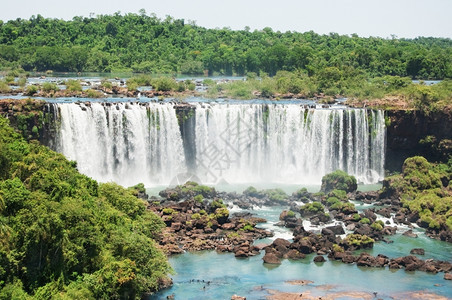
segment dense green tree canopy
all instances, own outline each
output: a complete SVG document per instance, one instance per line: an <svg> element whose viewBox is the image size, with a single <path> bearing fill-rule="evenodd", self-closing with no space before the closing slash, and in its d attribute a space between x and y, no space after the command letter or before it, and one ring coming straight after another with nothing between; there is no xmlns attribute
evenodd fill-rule
<svg viewBox="0 0 452 300"><path fill-rule="evenodd" d="M160 280L166 277L170 268L165 256L157 247L153 239L164 225L159 217L145 209L145 203L134 195L133 190L127 190L113 183L100 184L77 171L75 162L68 161L64 157L35 142L27 143L9 127L6 119L0 117L0 295L0 299L25 299L32 296L38 299L64 298L85 299L139 298L145 293L157 289Z"/></svg>
<svg viewBox="0 0 452 300"><path fill-rule="evenodd" d="M275 32L270 28L252 32L248 30L234 31L226 28L220 29L208 29L169 17L162 20L153 15L149 16L143 13L122 15L118 13L112 15L100 15L96 17L75 17L70 21L33 16L29 20L19 19L0 24L0 67L22 67L26 70L83 71L131 71L138 72L202 74L205 69L211 74L215 73L227 75L265 72L272 76L279 70L300 70L312 76L329 68L329 72L335 70L358 70L372 77L387 75L407 76L425 79L440 79L452 77L452 39L430 38L402 39L361 38L356 35L346 36L333 33L329 35L319 35L313 32L300 33L294 32Z"/></svg>

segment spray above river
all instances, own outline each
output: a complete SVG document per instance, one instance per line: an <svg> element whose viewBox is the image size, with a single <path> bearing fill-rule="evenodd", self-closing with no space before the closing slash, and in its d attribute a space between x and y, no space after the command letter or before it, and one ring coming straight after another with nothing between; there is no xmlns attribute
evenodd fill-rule
<svg viewBox="0 0 452 300"><path fill-rule="evenodd" d="M359 109L313 109L295 104L221 104L197 103L190 106L180 106L169 103L92 103L88 104L60 103L52 104L60 125L55 141L56 149L71 159L77 161L79 170L99 181L114 181L126 186L142 182L147 186L170 183L179 176L190 174L205 183L213 184L225 181L229 183L250 182L319 184L322 176L337 169L341 169L355 176L361 183L376 183L384 178L385 129L383 112Z"/></svg>

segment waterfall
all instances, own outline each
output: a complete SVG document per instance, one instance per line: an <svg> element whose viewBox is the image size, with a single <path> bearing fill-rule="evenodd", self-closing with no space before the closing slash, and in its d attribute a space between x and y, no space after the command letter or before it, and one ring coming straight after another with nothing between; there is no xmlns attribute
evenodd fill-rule
<svg viewBox="0 0 452 300"><path fill-rule="evenodd" d="M181 137L175 111L172 106L151 103L145 106L141 105L119 103L111 105L107 103L92 103L88 106L81 104L69 103L71 104L58 104L61 127L58 137L57 150L69 158L77 162L78 168L81 172L102 182L113 181L128 187L142 181L147 185L167 183L180 172L185 172L185 160Z"/></svg>
<svg viewBox="0 0 452 300"><path fill-rule="evenodd" d="M168 184L181 174L191 174L202 182L211 184L223 181L233 183L273 182L301 184L319 184L323 175L337 169L341 169L357 177L358 181L364 183L376 183L384 178L385 131L383 111L369 111L361 109L308 109L296 104L279 105L245 104L217 104L201 103L193 104L195 113L185 115L186 120L191 118L193 126L183 126L184 118L178 118L177 108L171 103L148 103L144 104L118 103L65 104L58 104L60 128L56 143L56 150L77 162L80 171L100 181L114 181L126 186L142 182L147 185Z"/></svg>
<svg viewBox="0 0 452 300"><path fill-rule="evenodd" d="M364 183L376 183L384 178L384 167L385 137L384 116L382 111L368 111L361 109L306 109L298 105L261 105L257 104L227 105L214 105L198 104L196 111L196 140L198 171L198 176L203 180L215 182L221 178L229 182L269 182L319 184L323 175L337 169L341 169L357 177L358 181Z"/></svg>

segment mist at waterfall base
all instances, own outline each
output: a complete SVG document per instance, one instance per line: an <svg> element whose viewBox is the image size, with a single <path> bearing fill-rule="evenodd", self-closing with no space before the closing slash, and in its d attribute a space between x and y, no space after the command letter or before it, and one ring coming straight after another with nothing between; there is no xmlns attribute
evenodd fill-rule
<svg viewBox="0 0 452 300"><path fill-rule="evenodd" d="M358 181L366 184L381 181L384 176L384 145L385 133L383 112L358 109L307 109L299 105L276 105L244 104L216 105L205 103L194 103L195 108L178 119L174 105L170 103L149 103L145 104L119 103L107 106L103 103L92 103L88 106L73 103L55 104L61 126L56 142L56 150L76 161L81 172L102 182L111 181L127 186L142 182L147 186L167 185L175 181L183 183L186 173L204 184L231 183L273 183L315 185L320 184L322 176L337 169L341 169L357 177ZM182 122L187 122L188 126L178 126Z"/></svg>

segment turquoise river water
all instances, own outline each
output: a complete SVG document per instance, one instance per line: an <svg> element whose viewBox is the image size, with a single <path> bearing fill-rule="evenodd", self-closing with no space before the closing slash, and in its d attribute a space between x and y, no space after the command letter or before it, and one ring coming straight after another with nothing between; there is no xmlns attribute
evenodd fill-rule
<svg viewBox="0 0 452 300"><path fill-rule="evenodd" d="M213 251L202 251L204 252L186 253L170 257L170 262L176 273L172 276L174 283L172 287L159 293L149 297L149 299L165 299L172 294L175 299L230 299L233 294L244 296L248 299L266 299L270 290L299 293L309 291L312 296L321 296L327 293L350 292L368 292L373 298L375 291L378 299L410 299L414 298L413 291L426 295L424 299L430 298L432 293L448 298L452 298L452 282L443 279L444 273L432 274L418 271L410 272L385 268L373 268L359 267L355 264L345 264L341 262L327 260L323 263L314 263L313 259L317 254L308 255L305 259L297 261L283 260L281 265L275 266L264 264L262 260L264 250L260 255L248 258L235 258L233 253L220 254ZM414 248L425 248L425 255L418 258L425 259L433 258L452 262L452 244L431 239L422 234L421 228L413 230L420 236L416 238L411 238L401 235L407 228L400 227L396 235L387 238L395 243L377 242L372 250L368 251L371 255L384 254L391 258L409 255L410 250ZM269 222L260 226L275 231L275 237L291 238L291 234L288 230L272 225L278 221L279 214L285 207L258 208L252 211L256 215L266 218ZM289 280L308 280L313 282L304 286L289 284ZM295 186L285 186L286 193L295 190ZM376 185L360 187L365 190L374 189ZM318 187L309 187L309 191L318 191ZM358 210L369 206L357 205ZM237 191L241 192L243 187L236 187ZM272 242L265 240L254 243ZM338 299L350 299L346 296ZM232 187L222 189L233 190ZM232 211L240 210L233 207ZM321 228L311 228L316 231Z"/></svg>

